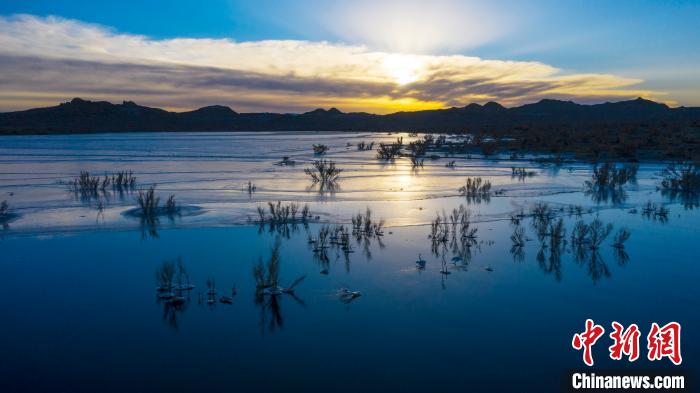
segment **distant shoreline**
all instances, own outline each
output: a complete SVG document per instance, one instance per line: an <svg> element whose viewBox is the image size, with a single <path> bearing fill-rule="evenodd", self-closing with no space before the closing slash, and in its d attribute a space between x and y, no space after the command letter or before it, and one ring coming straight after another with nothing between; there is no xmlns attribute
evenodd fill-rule
<svg viewBox="0 0 700 393"><path fill-rule="evenodd" d="M468 143L448 144L445 154L459 154L476 149L484 154L534 152L556 156L572 154L578 159L587 161L610 160L672 159L700 161L700 108L671 108L664 104L642 99L591 105L581 105L570 101L544 100L518 107L506 108L497 103L473 104L458 108L377 115L365 113L344 113L336 109L319 109L301 114L239 113L225 106L210 106L187 112L172 112L138 105L132 102L117 104L77 99L52 107L0 114L0 135L66 135L108 133L217 132L401 132L472 135L474 140Z"/></svg>
<svg viewBox="0 0 700 393"><path fill-rule="evenodd" d="M99 132L226 131L342 131L390 132L397 131L420 132L511 132L548 129L552 131L574 131L591 127L609 129L634 126L649 127L662 127L668 125L676 127L700 126L700 108L671 108L664 104L639 98L634 100L588 105L565 101L543 99L536 103L507 108L495 102L443 109L393 113L382 115L361 112L345 113L335 109L319 109L299 114L271 113L239 113L226 106L209 106L187 112L173 112L144 106L128 101L118 104L102 101L94 102L76 98L68 102L51 107L31 109L23 111L0 113L0 134L89 133Z"/></svg>

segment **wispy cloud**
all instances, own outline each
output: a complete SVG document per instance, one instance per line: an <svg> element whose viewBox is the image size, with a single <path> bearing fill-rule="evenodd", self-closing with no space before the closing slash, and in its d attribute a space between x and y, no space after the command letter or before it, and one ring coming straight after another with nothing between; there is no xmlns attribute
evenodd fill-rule
<svg viewBox="0 0 700 393"><path fill-rule="evenodd" d="M537 62L488 60L465 56L414 55L371 50L363 46L303 41L269 41L237 42L226 39L189 39L185 38L158 40L143 36L122 34L105 27L61 18L20 15L0 19L0 108L7 110L54 103L74 96L112 100L130 99L146 104L182 110L209 104L227 104L238 110L304 111L319 106L337 106L344 110L363 110L377 112L434 108L493 100L512 105L548 97L569 98L589 102L645 96L658 98L661 93L634 88L641 80L610 75L566 73L552 66Z"/></svg>

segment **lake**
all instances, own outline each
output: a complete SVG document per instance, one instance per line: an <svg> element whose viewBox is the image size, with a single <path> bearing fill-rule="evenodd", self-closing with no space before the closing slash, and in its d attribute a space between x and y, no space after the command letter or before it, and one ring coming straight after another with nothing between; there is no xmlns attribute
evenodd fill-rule
<svg viewBox="0 0 700 393"><path fill-rule="evenodd" d="M700 224L697 201L669 197L658 189L665 163L640 163L634 180L611 193L588 192L583 184L592 177L593 165L571 160L556 165L527 156L429 153L422 165L414 167L406 157L387 162L376 160L376 150L357 150L358 142L391 143L402 136L405 143L422 137L401 133L137 133L0 137L0 201L7 200L12 213L0 230L0 310L0 378L4 391L246 391L498 391L560 391L569 370L585 368L580 353L570 343L589 317L606 328L606 335L593 349L596 368L629 369L669 368L669 360L647 361L645 337L652 322L682 324L683 370L697 371L700 338L698 245ZM612 321L640 325L642 357L634 363L609 359L607 335ZM137 186L124 190L106 189L95 194L74 191L69 184L84 170L99 176L125 170L133 171ZM145 221L133 214L139 189L153 185L162 202L173 194L182 212ZM316 159L311 145L322 143L330 148L323 157L343 170L333 188L322 190L303 172ZM310 206L308 219L261 223L256 209L278 201ZM193 288L177 291L177 304L157 289L156 272L182 265ZM576 246L571 236L578 222L612 224L612 231L597 249ZM279 262L274 281L283 289L304 276L289 294L259 289L253 270L261 262L267 276L271 258ZM468 177L487 179L492 184L489 194L469 198L458 191ZM383 221L383 229L370 233L353 229L352 217L370 208L373 222ZM448 216L461 205L475 234L460 236ZM430 223L445 211L449 236L438 240ZM550 227L561 218L566 234L555 245ZM535 210L544 206L548 230L540 231ZM622 247L612 246L622 227L631 234ZM515 246L511 236L522 230L523 245Z"/></svg>

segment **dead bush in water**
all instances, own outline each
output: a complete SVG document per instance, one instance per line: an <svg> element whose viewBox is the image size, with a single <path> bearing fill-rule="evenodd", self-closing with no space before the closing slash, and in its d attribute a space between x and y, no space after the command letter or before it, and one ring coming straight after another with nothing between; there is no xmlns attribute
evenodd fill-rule
<svg viewBox="0 0 700 393"><path fill-rule="evenodd" d="M542 221L547 221L551 220L554 216L554 212L547 203L539 202L531 207L530 213L533 218L534 219Z"/></svg>
<svg viewBox="0 0 700 393"><path fill-rule="evenodd" d="M511 178L516 178L521 181L528 177L532 177L535 176L535 172L531 171L529 171L525 168L519 167L511 167Z"/></svg>
<svg viewBox="0 0 700 393"><path fill-rule="evenodd" d="M609 223L610 224L604 225L603 223L599 218L595 218L589 226L589 244L590 248L595 250L599 248L601 243L607 238L612 231L614 225Z"/></svg>
<svg viewBox="0 0 700 393"><path fill-rule="evenodd" d="M648 200L647 204L642 207L642 215L643 217L661 221L661 222L665 222L668 220L668 216L671 210L663 205L654 203Z"/></svg>
<svg viewBox="0 0 700 393"><path fill-rule="evenodd" d="M424 160L421 158L416 157L418 156L410 156L410 160L412 168L415 169L422 168L424 164Z"/></svg>
<svg viewBox="0 0 700 393"><path fill-rule="evenodd" d="M623 186L629 182L635 181L638 169L638 164L626 164L618 168L615 164L607 162L602 165L596 165L593 169L593 173L591 179L584 182L584 192L591 197L597 203L606 202L610 201L615 204L623 202L626 198L626 194Z"/></svg>
<svg viewBox="0 0 700 393"><path fill-rule="evenodd" d="M252 195L257 189L256 185L254 184L250 181L248 181L247 186L247 191L249 195Z"/></svg>
<svg viewBox="0 0 700 393"><path fill-rule="evenodd" d="M158 291L165 292L170 292L173 288L174 279L176 271L175 263L171 261L164 261L160 267L156 271L156 279L157 287Z"/></svg>
<svg viewBox="0 0 700 393"><path fill-rule="evenodd" d="M524 228L520 226L516 226L513 233L510 238L513 244L513 247L524 247L525 245L526 238L525 237L525 230Z"/></svg>
<svg viewBox="0 0 700 393"><path fill-rule="evenodd" d="M373 221L371 209L367 206L365 213L359 212L351 218L352 226L352 233L357 237L366 237L383 236L383 232L384 220Z"/></svg>
<svg viewBox="0 0 700 393"><path fill-rule="evenodd" d="M403 137L398 137L395 143L390 143L386 144L384 143L380 143L377 153L377 158L381 160L392 160L397 157L401 155L401 151L403 147Z"/></svg>
<svg viewBox="0 0 700 393"><path fill-rule="evenodd" d="M697 164L685 163L679 163L675 164L669 164L662 172L663 179L661 185L663 189L684 192L690 192L700 190L700 170Z"/></svg>
<svg viewBox="0 0 700 393"><path fill-rule="evenodd" d="M547 203L537 202L530 210L530 215L532 218L532 226L541 242L544 241L546 236L550 235L550 225L552 220L555 216L554 212Z"/></svg>
<svg viewBox="0 0 700 393"><path fill-rule="evenodd" d="M471 211L462 204L458 208L454 208L448 217L444 211L436 214L435 218L431 221L430 228L430 233L428 236L432 243L433 249L440 244L445 244L451 239L454 243L459 238L467 248L476 243L478 228L472 225L471 218Z"/></svg>
<svg viewBox="0 0 700 393"><path fill-rule="evenodd" d="M68 183L73 191L77 192L86 193L96 193L100 190L105 190L109 186L110 182L110 178L106 176L103 179L98 176L93 176L87 171L81 171L79 177Z"/></svg>
<svg viewBox="0 0 700 393"><path fill-rule="evenodd" d="M465 197L470 201L479 202L483 199L488 201L491 195L491 182L488 180L484 180L479 177L471 178L473 177L468 177L464 186L460 187L458 191L461 195Z"/></svg>
<svg viewBox="0 0 700 393"><path fill-rule="evenodd" d="M623 228L619 229L614 238L613 245L613 247L620 248L624 248L624 243L628 240L631 235L630 231L626 228Z"/></svg>
<svg viewBox="0 0 700 393"><path fill-rule="evenodd" d="M572 232L571 241L573 246L580 247L585 245L593 250L597 250L605 239L609 236L613 229L613 224L608 223L606 226L597 216L590 224L585 224L582 220L576 223Z"/></svg>
<svg viewBox="0 0 700 393"><path fill-rule="evenodd" d="M549 236L550 234L550 245L552 249L556 249L560 247L564 241L565 244L564 239L566 235L566 230L564 226L564 222L562 218L559 218L556 222L552 222L550 225Z"/></svg>
<svg viewBox="0 0 700 393"><path fill-rule="evenodd" d="M429 237L434 244L439 243L446 243L449 241L450 231L450 225L448 219L443 211L442 217L438 212L435 218L431 223L431 232L429 235Z"/></svg>
<svg viewBox="0 0 700 393"><path fill-rule="evenodd" d="M421 157L425 155L430 145L429 140L425 139L424 140L420 140L409 142L408 147L407 145L407 150L410 151L412 156L417 157Z"/></svg>
<svg viewBox="0 0 700 393"><path fill-rule="evenodd" d="M166 201L164 208L166 214L170 215L174 215L178 213L179 212L179 208L175 200L175 196L174 195L170 195L168 199Z"/></svg>
<svg viewBox="0 0 700 393"><path fill-rule="evenodd" d="M342 169L337 168L335 163L332 161L318 160L313 163L312 168L305 168L304 171L311 179L314 184L320 184L321 190L333 188L336 184Z"/></svg>
<svg viewBox="0 0 700 393"><path fill-rule="evenodd" d="M369 151L373 150L374 144L374 142L367 143L363 141L362 141L357 144L357 150L362 151Z"/></svg>
<svg viewBox="0 0 700 393"><path fill-rule="evenodd" d="M112 188L118 190L128 190L133 189L136 185L136 177L133 176L133 171L120 171L111 175L111 180Z"/></svg>
<svg viewBox="0 0 700 393"><path fill-rule="evenodd" d="M589 233L589 226L582 221L577 221L572 231L571 237L571 241L572 245L577 246L585 244L587 241Z"/></svg>
<svg viewBox="0 0 700 393"><path fill-rule="evenodd" d="M631 181L636 180L636 176L638 171L639 165L634 163L626 164L618 168L614 163L607 162L602 165L596 165L593 169L592 179L586 182L587 187L617 187L622 186Z"/></svg>
<svg viewBox="0 0 700 393"><path fill-rule="evenodd" d="M152 186L145 190L139 190L137 198L137 202L141 210L141 214L143 217L154 218L158 216L158 210L160 202L160 198L155 194L155 190L156 186L152 184Z"/></svg>
<svg viewBox="0 0 700 393"><path fill-rule="evenodd" d="M669 164L662 172L663 179L661 183L662 190L683 193L692 193L700 191L700 169L697 164L680 162Z"/></svg>
<svg viewBox="0 0 700 393"><path fill-rule="evenodd" d="M79 176L68 183L71 190L75 192L86 193L96 193L100 191L104 192L109 188L122 191L132 189L136 186L136 179L133 175L133 171L120 171L109 175L105 174L103 177L91 175L88 171L81 171Z"/></svg>
<svg viewBox="0 0 700 393"><path fill-rule="evenodd" d="M265 208L261 206L257 206L258 220L259 223L281 224L295 223L300 222L304 223L311 218L311 214L308 204L305 204L299 212L299 204L295 202L284 204L280 201L276 201L278 203L268 202L268 211L266 212Z"/></svg>
<svg viewBox="0 0 700 393"><path fill-rule="evenodd" d="M452 223L453 227L453 233L455 236L458 235L463 239L475 240L477 236L478 228L473 226L472 227L471 218L472 214L470 209L466 208L461 204L458 208L453 209L451 216Z"/></svg>
<svg viewBox="0 0 700 393"><path fill-rule="evenodd" d="M279 283L281 262L280 251L281 242L278 238L272 248L270 256L267 263L263 263L262 258L260 258L257 264L253 268L253 274L256 284L256 296L261 296L265 295L276 296L284 293L289 294L293 294L295 287L303 281L306 276L301 276L294 281L287 287L280 287Z"/></svg>
<svg viewBox="0 0 700 393"><path fill-rule="evenodd" d="M313 146L313 150L315 155L324 155L329 149L329 147L323 144L314 144Z"/></svg>
<svg viewBox="0 0 700 393"><path fill-rule="evenodd" d="M279 280L280 258L280 247L281 243L278 239L272 247L270 256L266 264L262 262L262 257L260 257L258 263L253 268L253 273L256 283L256 287L258 290L262 290L266 288L278 286Z"/></svg>

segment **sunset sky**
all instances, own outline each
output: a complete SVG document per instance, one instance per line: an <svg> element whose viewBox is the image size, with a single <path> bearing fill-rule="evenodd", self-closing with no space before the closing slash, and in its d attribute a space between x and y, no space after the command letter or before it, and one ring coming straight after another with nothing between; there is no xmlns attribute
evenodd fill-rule
<svg viewBox="0 0 700 393"><path fill-rule="evenodd" d="M304 112L319 107L380 113L449 107L494 101L510 106L551 98L590 103L645 97L673 105L700 106L700 1L435 1L223 1L116 1L0 1L0 112L52 105L75 97L116 102L130 99L140 104L182 111L212 104L227 105L238 111Z"/></svg>

